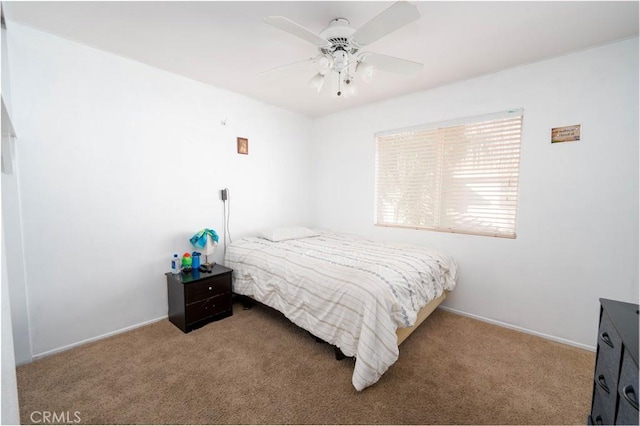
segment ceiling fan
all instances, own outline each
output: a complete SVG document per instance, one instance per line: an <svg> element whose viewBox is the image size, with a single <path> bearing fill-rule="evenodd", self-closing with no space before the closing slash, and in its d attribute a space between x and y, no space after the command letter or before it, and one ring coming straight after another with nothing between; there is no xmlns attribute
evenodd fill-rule
<svg viewBox="0 0 640 426"><path fill-rule="evenodd" d="M308 42L318 47L319 55L301 62L315 62L319 72L308 81L310 86L320 93L328 75L333 80L333 93L339 97L354 94L356 90L353 80L356 75L360 77L366 82L370 81L377 69L385 71L409 75L418 73L424 64L386 55L361 51L362 48L378 40L392 32L418 19L420 14L416 6L405 1L399 1L359 28L352 27L346 18L339 17L332 20L326 28L317 34L283 16L270 16L263 19L266 23ZM268 72L299 64L297 63L267 71Z"/></svg>

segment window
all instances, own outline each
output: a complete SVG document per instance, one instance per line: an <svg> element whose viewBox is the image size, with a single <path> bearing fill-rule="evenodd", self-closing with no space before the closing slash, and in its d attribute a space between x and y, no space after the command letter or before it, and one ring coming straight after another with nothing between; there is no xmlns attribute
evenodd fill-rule
<svg viewBox="0 0 640 426"><path fill-rule="evenodd" d="M519 109L493 114L381 133L376 134L376 190L375 225L402 227L511 238L515 238L521 137L523 110Z"/></svg>

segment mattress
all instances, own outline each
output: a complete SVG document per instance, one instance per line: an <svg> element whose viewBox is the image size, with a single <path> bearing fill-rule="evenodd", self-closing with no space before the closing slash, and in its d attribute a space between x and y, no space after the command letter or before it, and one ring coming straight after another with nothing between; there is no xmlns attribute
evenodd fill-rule
<svg viewBox="0 0 640 426"><path fill-rule="evenodd" d="M318 230L318 235L275 242L259 237L247 237L228 246L225 257L225 265L233 269L233 289L235 293L248 296L283 313L292 322L316 336L338 347L345 355L356 357L352 383L356 390L361 390L375 383L399 357L396 329L413 326L421 308L447 291L453 290L456 284L457 266L454 259L436 250L414 245L381 243L351 235Z"/></svg>

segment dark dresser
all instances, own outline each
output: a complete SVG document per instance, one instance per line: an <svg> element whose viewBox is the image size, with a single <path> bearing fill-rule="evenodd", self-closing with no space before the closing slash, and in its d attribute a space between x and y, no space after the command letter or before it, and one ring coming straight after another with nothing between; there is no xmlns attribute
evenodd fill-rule
<svg viewBox="0 0 640 426"><path fill-rule="evenodd" d="M639 425L638 398L638 356L639 348L638 305L605 299L600 299L601 305L592 401L591 413L588 419L588 423L598 425L602 424Z"/></svg>
<svg viewBox="0 0 640 426"><path fill-rule="evenodd" d="M232 270L216 263L211 273L204 272L194 269L189 273L167 274L168 305L168 317L171 322L186 333L209 323L232 315Z"/></svg>

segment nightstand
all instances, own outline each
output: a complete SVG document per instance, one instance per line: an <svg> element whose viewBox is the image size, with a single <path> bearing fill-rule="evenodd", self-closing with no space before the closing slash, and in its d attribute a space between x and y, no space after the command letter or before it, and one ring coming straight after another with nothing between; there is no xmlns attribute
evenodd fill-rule
<svg viewBox="0 0 640 426"><path fill-rule="evenodd" d="M211 273L201 272L195 269L188 273L173 274L167 272L168 304L168 316L170 321L185 333L189 332L206 324L232 315L232 269L216 264Z"/></svg>

